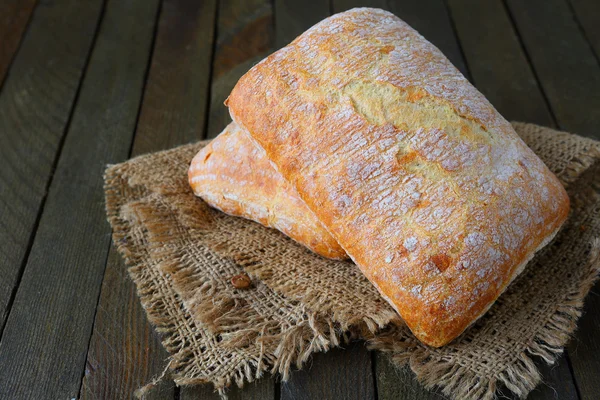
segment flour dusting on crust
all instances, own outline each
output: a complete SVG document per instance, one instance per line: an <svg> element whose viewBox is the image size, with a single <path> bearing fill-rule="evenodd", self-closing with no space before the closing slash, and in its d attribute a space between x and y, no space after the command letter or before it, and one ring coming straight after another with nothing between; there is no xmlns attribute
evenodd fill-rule
<svg viewBox="0 0 600 400"><path fill-rule="evenodd" d="M237 84L228 101L232 117L250 133L279 171L370 280L395 307L419 340L438 347L457 336L491 305L518 272L518 266L561 226L568 213L568 196L558 180L516 134L510 125L437 49L405 23L386 11L362 8L338 14L318 24L247 73Z"/></svg>

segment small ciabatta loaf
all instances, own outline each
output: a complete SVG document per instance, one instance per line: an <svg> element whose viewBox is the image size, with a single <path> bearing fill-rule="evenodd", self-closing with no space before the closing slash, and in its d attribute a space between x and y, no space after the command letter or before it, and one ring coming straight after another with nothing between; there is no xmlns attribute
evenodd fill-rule
<svg viewBox="0 0 600 400"><path fill-rule="evenodd" d="M396 16L382 10L361 8L338 14L317 24L287 46L263 60L239 80L227 102L233 119L265 150L268 158L386 299L395 307L417 338L429 345L440 346L452 340L487 310L538 249L548 243L568 216L569 202L565 189L537 156L521 141L510 125L470 83L456 70L441 52Z"/></svg>
<svg viewBox="0 0 600 400"><path fill-rule="evenodd" d="M251 138L239 129L235 123L231 123L219 136L201 150L193 159L188 172L189 181L194 193L210 205L231 215L244 217L279 230L320 255L335 259L346 259L347 255L334 238L330 235L291 187L271 165L261 148L254 145Z"/></svg>

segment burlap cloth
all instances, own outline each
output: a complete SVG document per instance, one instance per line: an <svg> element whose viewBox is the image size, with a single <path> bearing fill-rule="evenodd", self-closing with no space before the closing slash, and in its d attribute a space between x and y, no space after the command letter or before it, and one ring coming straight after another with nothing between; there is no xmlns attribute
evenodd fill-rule
<svg viewBox="0 0 600 400"><path fill-rule="evenodd" d="M464 399L494 398L497 388L504 387L523 397L540 382L541 377L533 361L539 359L551 364L563 351L581 313L583 299L598 276L600 223L600 143L574 135L528 124L514 123L515 128L524 140L566 185L573 206L568 221L552 243L540 252L487 313L455 341L437 350L419 343L353 263L323 259L278 232L241 218L230 217L209 207L193 195L188 186L186 170L193 156L206 142L187 145L167 151L142 156L108 168L105 177L106 205L115 243L126 261L149 319L162 335L163 344L170 353L169 373L178 385L212 382L222 394L231 383L241 384L258 378L266 371L280 374L285 380L292 366L300 368L312 353L329 349L352 337L361 337L367 340L371 348L388 352L396 364L408 363L420 381L427 387L435 387L449 397ZM245 271L254 281L250 290L236 290L230 283L230 277Z"/></svg>

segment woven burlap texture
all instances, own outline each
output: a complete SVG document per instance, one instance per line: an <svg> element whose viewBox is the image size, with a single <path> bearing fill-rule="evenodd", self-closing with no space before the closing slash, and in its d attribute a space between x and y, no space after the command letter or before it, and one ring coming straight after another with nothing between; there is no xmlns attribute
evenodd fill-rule
<svg viewBox="0 0 600 400"><path fill-rule="evenodd" d="M187 182L187 168L193 156L206 142L187 145L166 151L142 156L108 168L105 177L106 206L115 244L126 261L149 319L162 336L163 344L170 354L169 375L180 385L210 382L223 394L232 383L239 385L260 377L267 371L280 374L285 380L293 366L300 368L312 353L326 350L354 337L366 338L371 348L387 352L397 364L409 363L420 382L453 398L468 399L493 398L501 386L523 397L542 380L534 362L537 358L551 364L562 352L580 317L584 298L597 278L599 269L600 203L600 142L530 124L514 123L515 130L567 187L572 203L569 219L554 241L540 252L487 313L454 342L439 349L426 346L417 341L391 308L351 262L327 260L311 252L280 233L244 219L229 216L210 208L192 193ZM250 290L236 290L230 283L231 277L242 272L249 274L254 283Z"/></svg>

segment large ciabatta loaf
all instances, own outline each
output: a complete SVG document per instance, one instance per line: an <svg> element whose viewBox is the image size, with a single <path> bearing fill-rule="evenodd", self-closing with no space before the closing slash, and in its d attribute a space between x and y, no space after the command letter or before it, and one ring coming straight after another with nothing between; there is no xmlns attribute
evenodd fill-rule
<svg viewBox="0 0 600 400"><path fill-rule="evenodd" d="M228 214L247 218L278 230L322 256L335 259L344 259L348 257L344 251L297 195L294 190L270 164L262 149L253 144L251 138L234 123L230 123L219 136L201 150L192 160L188 173L189 182L195 194L212 206L221 210Z"/></svg>
<svg viewBox="0 0 600 400"><path fill-rule="evenodd" d="M227 101L233 119L251 134L286 180L295 187L299 195L387 300L395 307L415 335L423 342L437 347L449 342L486 311L537 250L544 246L555 234L567 216L570 202L561 184L482 95L456 70L441 52L396 16L382 10L361 8L338 14L317 24L287 46L263 60L240 79Z"/></svg>

